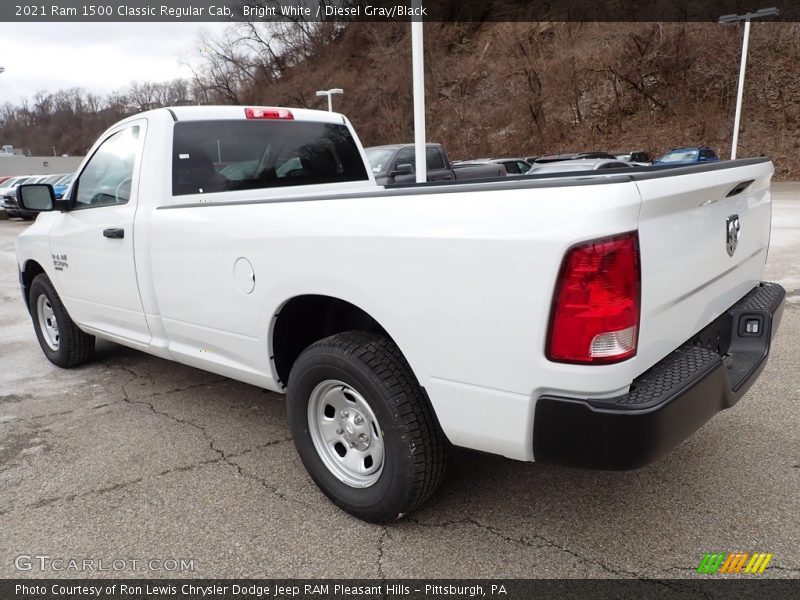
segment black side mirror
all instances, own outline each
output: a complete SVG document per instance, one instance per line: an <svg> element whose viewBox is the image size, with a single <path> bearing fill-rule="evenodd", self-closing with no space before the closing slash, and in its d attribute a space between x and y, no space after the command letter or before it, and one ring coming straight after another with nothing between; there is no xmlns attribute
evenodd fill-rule
<svg viewBox="0 0 800 600"><path fill-rule="evenodd" d="M409 175L414 173L414 169L412 165L404 163L405 164L400 164L395 166L394 170L390 174L390 176L405 175Z"/></svg>
<svg viewBox="0 0 800 600"><path fill-rule="evenodd" d="M48 184L20 184L16 190L16 195L19 208L26 210L38 212L45 212L54 210L56 201L54 191L52 185Z"/></svg>

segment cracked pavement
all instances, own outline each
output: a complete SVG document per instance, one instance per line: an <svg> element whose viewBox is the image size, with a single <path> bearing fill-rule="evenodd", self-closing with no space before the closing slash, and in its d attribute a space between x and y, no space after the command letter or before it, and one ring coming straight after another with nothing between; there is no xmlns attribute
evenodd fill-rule
<svg viewBox="0 0 800 600"><path fill-rule="evenodd" d="M337 510L315 487L296 456L286 423L283 397L261 389L100 341L95 362L73 370L58 369L43 357L19 294L13 242L26 223L0 220L0 577L88 576L92 573L16 572L13 557L22 554L101 559L194 558L194 573L120 571L103 575L126 577L186 575L213 578L258 577L512 577L689 578L707 551L771 552L775 555L766 576L800 578L800 357L800 184L777 184L767 279L783 283L790 295L770 362L756 385L734 409L718 415L697 434L656 464L633 472L596 472L525 463L457 450L441 490L423 509L386 528L363 523Z"/></svg>

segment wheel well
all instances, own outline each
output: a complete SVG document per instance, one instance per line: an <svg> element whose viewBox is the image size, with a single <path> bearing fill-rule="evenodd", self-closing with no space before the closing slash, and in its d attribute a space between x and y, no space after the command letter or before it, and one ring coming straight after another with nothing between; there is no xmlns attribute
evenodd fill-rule
<svg viewBox="0 0 800 600"><path fill-rule="evenodd" d="M34 278L38 275L46 272L38 262L30 260L25 263L24 268L21 272L20 279L23 290L23 295L25 302L30 310L30 287Z"/></svg>
<svg viewBox="0 0 800 600"><path fill-rule="evenodd" d="M366 312L351 303L333 297L318 295L306 295L293 298L284 304L280 311L276 314L272 337L272 358L280 382L285 388L293 364L304 349L319 340L334 334L353 330L373 332L390 337L380 324Z"/></svg>

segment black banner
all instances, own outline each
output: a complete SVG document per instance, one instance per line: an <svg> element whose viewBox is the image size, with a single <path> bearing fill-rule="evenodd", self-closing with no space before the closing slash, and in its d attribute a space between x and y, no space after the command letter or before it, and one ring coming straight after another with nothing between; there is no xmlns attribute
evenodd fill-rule
<svg viewBox="0 0 800 600"><path fill-rule="evenodd" d="M331 21L405 22L418 19L434 22L497 22L630 21L658 21L667 22L696 21L717 22L722 16L754 14L757 9L776 7L778 14L770 16L754 15L756 19L800 21L800 4L795 0L703 0L358 0L132 0L112 3L101 0L13 0L0 3L0 22L87 22L254 21L269 22L292 21Z"/></svg>
<svg viewBox="0 0 800 600"><path fill-rule="evenodd" d="M4 600L145 600L160 599L183 600L262 600L266 598L286 600L458 600L478 598L494 598L504 600L586 600L594 598L611 599L662 600L685 599L760 600L797 598L800 594L800 580L779 580L756 577L730 579L712 576L695 579L611 580L295 580L121 580L107 579L85 580L0 580L0 597Z"/></svg>

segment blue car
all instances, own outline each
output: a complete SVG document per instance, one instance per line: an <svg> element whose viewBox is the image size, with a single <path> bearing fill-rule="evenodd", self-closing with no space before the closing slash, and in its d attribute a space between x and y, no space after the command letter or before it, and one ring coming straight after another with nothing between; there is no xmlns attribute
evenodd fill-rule
<svg viewBox="0 0 800 600"><path fill-rule="evenodd" d="M710 147L685 147L670 150L656 160L654 164L669 164L673 165L680 164L696 164L708 162L717 162L720 160L716 153Z"/></svg>
<svg viewBox="0 0 800 600"><path fill-rule="evenodd" d="M68 189L75 175L74 173L63 175L63 176L54 183L53 184L54 191L56 198L60 199Z"/></svg>

